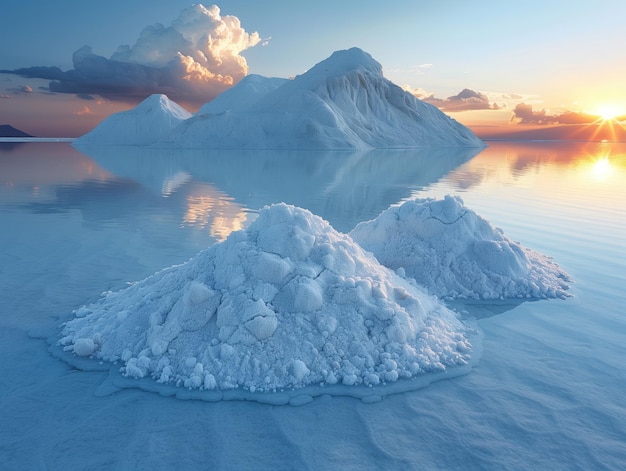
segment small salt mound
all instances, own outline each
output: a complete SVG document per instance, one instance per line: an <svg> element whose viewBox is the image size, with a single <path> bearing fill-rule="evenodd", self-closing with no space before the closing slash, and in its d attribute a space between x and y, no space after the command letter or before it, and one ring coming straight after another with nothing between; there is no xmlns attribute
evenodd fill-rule
<svg viewBox="0 0 626 471"><path fill-rule="evenodd" d="M382 264L394 270L403 269L407 275L428 289L431 293L443 298L499 299L504 298L542 298L567 297L569 276L547 257L524 247L506 238L500 229L495 228L487 221L465 207L461 198L448 195L443 200L425 199L408 201L400 206L390 208L371 221L360 223L350 233L353 239L367 250L372 252Z"/></svg>
<svg viewBox="0 0 626 471"><path fill-rule="evenodd" d="M238 387L251 392L263 392L314 385L378 385L466 364L470 358L470 329L439 301L383 266L349 237L334 230L327 222L305 210L284 204L264 208L248 229L232 233L227 240L205 250L184 264L171 267L120 291L107 293L98 302L78 309L75 317L63 325L60 343L67 352L123 364L122 373L133 378L153 377L156 381L201 390L231 390Z"/></svg>

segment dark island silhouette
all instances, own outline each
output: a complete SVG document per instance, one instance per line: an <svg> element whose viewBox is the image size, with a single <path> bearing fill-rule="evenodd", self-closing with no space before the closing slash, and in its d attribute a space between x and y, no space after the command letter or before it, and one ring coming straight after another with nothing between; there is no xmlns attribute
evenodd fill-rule
<svg viewBox="0 0 626 471"><path fill-rule="evenodd" d="M35 137L31 135L12 126L7 124L2 124L4 125L0 125L0 137Z"/></svg>

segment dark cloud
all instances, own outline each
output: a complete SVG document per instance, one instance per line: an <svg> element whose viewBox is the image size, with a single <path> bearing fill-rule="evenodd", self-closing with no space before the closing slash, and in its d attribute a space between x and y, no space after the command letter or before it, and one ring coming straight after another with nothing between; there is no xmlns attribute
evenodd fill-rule
<svg viewBox="0 0 626 471"><path fill-rule="evenodd" d="M71 93L88 100L96 94L111 100L135 103L154 93L164 93L176 101L201 104L208 101L244 77L248 71L247 63L240 52L261 42L258 33L247 33L241 26L239 19L233 16L221 16L219 8L214 5L207 8L199 3L183 11L171 26L155 25L145 28L133 46L123 45L109 58L94 54L87 45L73 53L73 69L64 71L56 67L32 67L2 72L16 74L25 77L50 80L49 91L57 93Z"/></svg>
<svg viewBox="0 0 626 471"><path fill-rule="evenodd" d="M569 111L560 114L552 115L548 114L545 109L536 112L530 104L521 103L515 106L511 120L520 124L590 124L598 121L599 117L593 114Z"/></svg>
<svg viewBox="0 0 626 471"><path fill-rule="evenodd" d="M488 98L485 94L466 88L458 94L444 99L437 98L433 95L421 98L422 100L434 105L443 111L450 112L455 112L475 110L495 110L502 109L503 105L499 105L495 103L490 103Z"/></svg>

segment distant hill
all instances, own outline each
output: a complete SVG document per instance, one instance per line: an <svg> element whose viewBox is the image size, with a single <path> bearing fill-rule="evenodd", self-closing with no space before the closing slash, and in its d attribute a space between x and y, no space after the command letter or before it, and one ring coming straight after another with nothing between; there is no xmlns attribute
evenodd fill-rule
<svg viewBox="0 0 626 471"><path fill-rule="evenodd" d="M13 126L6 124L2 125L0 125L0 137L33 137L33 136L13 127Z"/></svg>
<svg viewBox="0 0 626 471"><path fill-rule="evenodd" d="M173 128L181 122L191 117L190 113L171 100L165 94L155 94L150 96L134 108L130 110L116 113L111 115L90 132L75 140L74 145L89 144L136 145L149 145L158 141L163 135L167 135Z"/></svg>

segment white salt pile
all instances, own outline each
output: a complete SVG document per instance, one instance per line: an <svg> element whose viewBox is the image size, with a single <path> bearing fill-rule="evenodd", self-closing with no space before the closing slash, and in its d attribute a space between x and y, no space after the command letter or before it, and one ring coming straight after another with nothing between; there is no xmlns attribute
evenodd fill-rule
<svg viewBox="0 0 626 471"><path fill-rule="evenodd" d="M191 117L189 112L163 94L155 94L148 97L133 109L112 114L105 119L94 129L74 141L74 146L81 146L93 144L104 145L125 145L144 146L152 144L160 140L164 135L168 135L177 125Z"/></svg>
<svg viewBox="0 0 626 471"><path fill-rule="evenodd" d="M389 208L373 220L358 224L350 233L353 239L367 250L372 252L383 265L395 270L400 269L434 294L443 298L497 299L504 298L567 298L569 276L559 266L547 257L522 246L504 236L503 232L472 211L465 207L461 198L448 195L443 200L421 199L406 202L400 206Z"/></svg>
<svg viewBox="0 0 626 471"><path fill-rule="evenodd" d="M349 236L337 232L325 221L306 210L283 204L264 208L248 229L232 233L227 240L205 250L184 264L171 267L120 291L107 293L98 302L78 309L74 318L64 324L60 344L68 353L122 363L121 373L132 378L153 377L158 382L201 390L230 390L238 388L255 393L313 385L353 385L374 386L466 364L470 358L470 329L439 301L384 267L370 254L362 250Z"/></svg>

